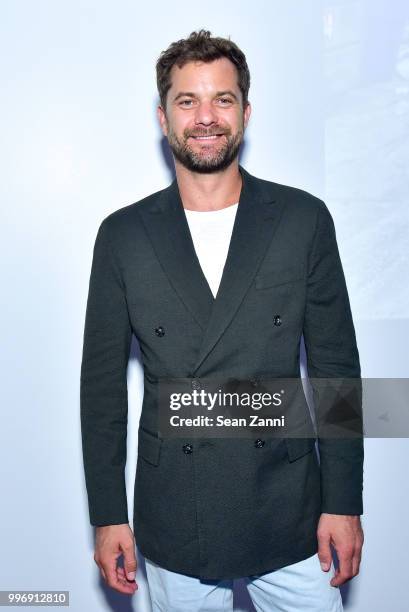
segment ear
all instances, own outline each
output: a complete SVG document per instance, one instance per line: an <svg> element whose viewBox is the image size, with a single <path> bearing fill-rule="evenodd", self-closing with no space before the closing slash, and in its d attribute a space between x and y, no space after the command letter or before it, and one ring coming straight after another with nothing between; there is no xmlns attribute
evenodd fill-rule
<svg viewBox="0 0 409 612"><path fill-rule="evenodd" d="M250 102L247 102L246 108L244 110L244 126L246 129L251 113L252 110Z"/></svg>
<svg viewBox="0 0 409 612"><path fill-rule="evenodd" d="M169 135L168 134L168 130L166 114L162 106L163 105L158 105L157 110L157 115L160 125L162 131L165 136Z"/></svg>

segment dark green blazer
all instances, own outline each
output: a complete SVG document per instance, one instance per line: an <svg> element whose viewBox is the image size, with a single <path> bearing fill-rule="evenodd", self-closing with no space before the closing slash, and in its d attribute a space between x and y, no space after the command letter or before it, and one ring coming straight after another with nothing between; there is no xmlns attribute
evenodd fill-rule
<svg viewBox="0 0 409 612"><path fill-rule="evenodd" d="M170 570L209 579L236 578L269 571L300 561L317 552L316 528L321 513L362 515L363 439L318 439L318 459L313 438L263 438L264 444L255 444L254 438L173 439L158 436L158 381L169 377L198 379L215 376L254 379L270 377L300 377L300 338L304 336L309 377L360 377L360 364L348 295L331 214L323 201L305 191L254 177L239 165L243 183L229 249L218 293L214 298L197 258L175 178L170 186L107 216L99 227L94 248L85 321L81 374L81 417L83 456L91 525L128 523L125 477L127 422L127 369L132 333L138 338L144 369L144 395L139 430L138 456L135 482L133 527L138 548L144 556ZM280 324L273 324L279 314Z"/></svg>

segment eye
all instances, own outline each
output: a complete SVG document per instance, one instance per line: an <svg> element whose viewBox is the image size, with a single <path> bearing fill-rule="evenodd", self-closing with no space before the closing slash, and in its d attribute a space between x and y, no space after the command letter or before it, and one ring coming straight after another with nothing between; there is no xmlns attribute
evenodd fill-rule
<svg viewBox="0 0 409 612"><path fill-rule="evenodd" d="M232 103L232 100L228 98L219 98L220 101L227 103Z"/></svg>
<svg viewBox="0 0 409 612"><path fill-rule="evenodd" d="M194 101L190 100L182 100L180 104L183 105L187 104L185 103L190 103Z"/></svg>

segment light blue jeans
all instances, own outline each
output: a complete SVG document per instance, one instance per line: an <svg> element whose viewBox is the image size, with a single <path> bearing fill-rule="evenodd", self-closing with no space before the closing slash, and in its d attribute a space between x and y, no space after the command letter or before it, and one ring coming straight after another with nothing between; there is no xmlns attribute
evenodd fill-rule
<svg viewBox="0 0 409 612"><path fill-rule="evenodd" d="M330 585L330 581L335 572L333 562L328 573L322 570L319 562L318 553L306 559L269 573L246 577L245 582L255 609L259 612L343 612L343 607L339 588ZM202 580L167 570L145 558L147 576L152 605L152 612L233 612L233 580Z"/></svg>

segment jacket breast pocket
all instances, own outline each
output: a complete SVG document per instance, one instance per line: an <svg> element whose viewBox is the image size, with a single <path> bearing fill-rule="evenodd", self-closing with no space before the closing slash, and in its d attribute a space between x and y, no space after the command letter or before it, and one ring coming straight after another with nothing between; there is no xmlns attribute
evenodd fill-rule
<svg viewBox="0 0 409 612"><path fill-rule="evenodd" d="M163 439L155 436L149 432L140 427L138 433L138 456L140 456L146 461L152 465L158 466L160 461L160 456Z"/></svg>
<svg viewBox="0 0 409 612"><path fill-rule="evenodd" d="M255 285L256 289L261 289L278 286L302 280L304 277L304 272L302 267L293 265L285 267L280 266L275 270L273 269L263 273L258 274L255 278Z"/></svg>

